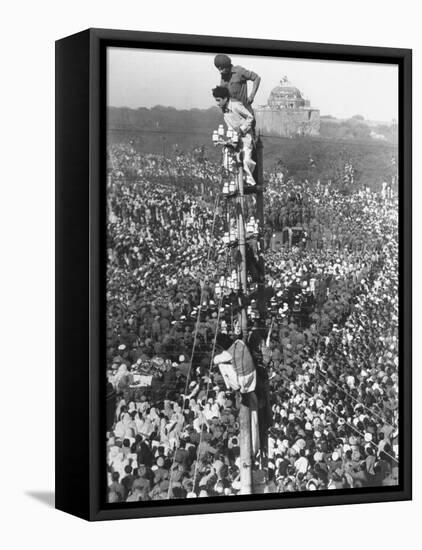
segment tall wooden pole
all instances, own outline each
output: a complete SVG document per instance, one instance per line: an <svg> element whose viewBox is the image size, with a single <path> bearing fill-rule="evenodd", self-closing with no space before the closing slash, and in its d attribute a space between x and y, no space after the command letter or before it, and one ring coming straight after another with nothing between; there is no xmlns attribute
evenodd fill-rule
<svg viewBox="0 0 422 550"><path fill-rule="evenodd" d="M265 296L265 268L264 249L265 245L264 232L265 223L264 212L264 192L265 188L264 175L264 166L263 143L259 135L256 144L256 159L257 165L255 171L255 175L257 184L256 203L256 213L259 223L260 231L258 239L258 259L259 271L257 304L261 322L261 329L266 328L267 308L267 299ZM260 379L260 387L258 407L258 414L259 434L261 457L261 468L267 470L266 476L268 479L268 462L267 458L268 446L268 426L271 416L271 411L269 405L269 386L268 373L262 363L257 369L257 375ZM259 488L255 487L256 492L259 492Z"/></svg>
<svg viewBox="0 0 422 550"><path fill-rule="evenodd" d="M239 417L240 439L240 481L241 485L240 494L253 494L252 481L252 457L251 434L251 412L249 406L248 406L241 402L240 404Z"/></svg>
<svg viewBox="0 0 422 550"><path fill-rule="evenodd" d="M247 313L244 298L247 291L246 248L245 228L244 219L244 194L243 167L240 165L238 173L237 221L239 250L241 260L239 268L241 290L239 300L239 324L241 328L244 340L247 337ZM251 429L251 411L248 403L244 403L245 395L241 395L239 415L240 441L240 470L241 494L253 494L252 479L252 452Z"/></svg>
<svg viewBox="0 0 422 550"><path fill-rule="evenodd" d="M259 223L260 231L260 235L258 241L258 247L259 251L258 258L258 262L260 273L258 283L258 299L257 304L261 319L264 320L267 312L266 301L264 296L265 284L264 237L264 184L263 161L263 144L259 135L256 144L256 160L257 164L255 173L256 173L257 184L256 203L256 212Z"/></svg>
<svg viewBox="0 0 422 550"><path fill-rule="evenodd" d="M244 215L244 194L243 171L243 167L240 165L238 173L238 187L237 210L238 245L241 258L241 262L239 268L241 290L239 322L244 337L247 337L247 318L246 309L243 298L247 293L247 280L246 257L246 241Z"/></svg>

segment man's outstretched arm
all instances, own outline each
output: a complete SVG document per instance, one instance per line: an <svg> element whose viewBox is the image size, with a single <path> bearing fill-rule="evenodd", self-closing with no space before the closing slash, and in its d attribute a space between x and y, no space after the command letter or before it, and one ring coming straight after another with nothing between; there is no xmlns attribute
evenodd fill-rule
<svg viewBox="0 0 422 550"><path fill-rule="evenodd" d="M255 73L251 73L254 77L250 79L253 83L252 89L251 93L248 98L248 104L252 104L255 98L255 96L259 88L261 80L261 77Z"/></svg>

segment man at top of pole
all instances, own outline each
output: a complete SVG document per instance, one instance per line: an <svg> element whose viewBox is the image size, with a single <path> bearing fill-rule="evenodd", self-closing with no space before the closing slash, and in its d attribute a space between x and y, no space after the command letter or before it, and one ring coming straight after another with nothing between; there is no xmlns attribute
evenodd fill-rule
<svg viewBox="0 0 422 550"><path fill-rule="evenodd" d="M253 115L252 104L259 87L261 80L260 76L254 72L246 69L244 67L237 65L233 66L230 57L224 54L217 54L214 59L214 63L221 76L220 86L226 87L228 89L230 98L240 101ZM251 93L249 95L247 83L249 81L253 82Z"/></svg>

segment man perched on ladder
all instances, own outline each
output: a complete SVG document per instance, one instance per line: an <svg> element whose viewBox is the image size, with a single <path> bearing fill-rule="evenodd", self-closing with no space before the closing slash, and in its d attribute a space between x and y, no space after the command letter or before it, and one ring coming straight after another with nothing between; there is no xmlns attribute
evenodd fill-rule
<svg viewBox="0 0 422 550"><path fill-rule="evenodd" d="M254 148L253 127L255 119L253 115L240 101L230 98L229 92L227 88L222 86L218 86L212 90L217 106L223 111L224 119L228 127L235 132L237 132L240 138L239 142L243 159L243 166L246 177L246 184L252 186L256 184L253 174L256 164L252 157Z"/></svg>
<svg viewBox="0 0 422 550"><path fill-rule="evenodd" d="M221 76L220 86L226 87L228 89L230 98L240 101L243 105L245 107L253 114L252 104L259 87L261 80L259 75L238 65L233 66L230 57L224 54L217 54L214 59L214 63ZM247 82L249 81L253 82L251 93L248 94Z"/></svg>

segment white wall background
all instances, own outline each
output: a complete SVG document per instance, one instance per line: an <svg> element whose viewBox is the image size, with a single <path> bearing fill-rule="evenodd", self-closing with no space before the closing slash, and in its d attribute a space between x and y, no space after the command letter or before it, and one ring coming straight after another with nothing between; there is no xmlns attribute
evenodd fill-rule
<svg viewBox="0 0 422 550"><path fill-rule="evenodd" d="M414 435L414 502L392 503L128 521L89 524L55 510L45 503L51 502L54 485L54 189L54 40L89 27L95 27L369 45L414 48L414 183L414 202L421 205L419 152L421 147L421 75L419 70L422 45L417 3L412 1L356 0L349 2L322 0L281 1L203 2L186 0L151 2L120 0L56 2L26 1L3 4L1 40L0 131L2 160L0 165L1 205L0 225L1 245L1 290L0 329L2 348L0 455L2 540L5 548L93 548L172 548L307 548L314 550L372 548L418 547L421 511L421 477L419 471L421 452L421 409L418 399L421 384L417 348L414 353ZM415 214L414 235L414 266L417 274L419 265L418 243L421 237L420 221ZM420 310L421 295L416 278L414 311ZM77 428L69 436L77 443ZM419 325L415 324L414 338L417 342Z"/></svg>

